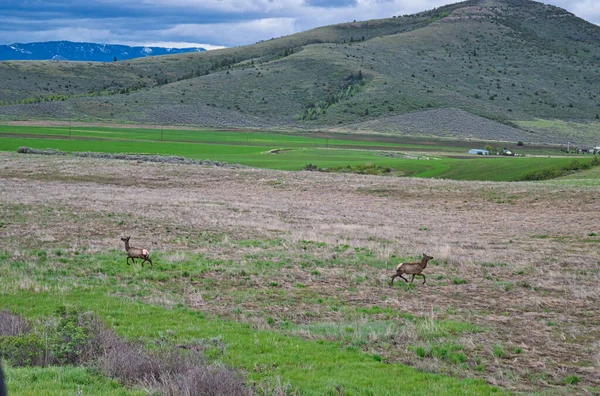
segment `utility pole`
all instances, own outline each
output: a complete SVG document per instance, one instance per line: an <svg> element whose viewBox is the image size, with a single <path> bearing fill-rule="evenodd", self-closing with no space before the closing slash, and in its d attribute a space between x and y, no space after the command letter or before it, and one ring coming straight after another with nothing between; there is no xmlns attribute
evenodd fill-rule
<svg viewBox="0 0 600 396"><path fill-rule="evenodd" d="M72 121L70 121L69 130L69 140L71 137L71 133Z"/></svg>
<svg viewBox="0 0 600 396"><path fill-rule="evenodd" d="M570 142L568 142L568 146L567 151L569 154L570 150Z"/></svg>
<svg viewBox="0 0 600 396"><path fill-rule="evenodd" d="M163 140L163 128L161 125L161 143Z"/></svg>

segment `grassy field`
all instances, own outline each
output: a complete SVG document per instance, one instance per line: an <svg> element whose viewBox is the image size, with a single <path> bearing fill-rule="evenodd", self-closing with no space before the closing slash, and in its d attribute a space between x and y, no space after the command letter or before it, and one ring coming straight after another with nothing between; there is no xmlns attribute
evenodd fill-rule
<svg viewBox="0 0 600 396"><path fill-rule="evenodd" d="M140 128L4 126L0 126L0 150L13 151L22 146L41 149L50 148L71 152L135 153L182 156L195 159L206 159L263 168L283 170L301 170L308 164L313 164L320 168L338 168L363 166L368 164L390 169L392 175L445 178L459 180L517 181L525 174L553 167L562 167L575 159L589 163L589 157L550 157L543 154L561 154L557 149L543 146L525 146L507 145L509 149L522 153L527 153L527 157L483 157L464 155L469 147L482 147L486 144L502 147L498 142L474 142L454 140L398 138L383 135L361 136L338 134L298 134L252 131L229 131Z"/></svg>
<svg viewBox="0 0 600 396"><path fill-rule="evenodd" d="M598 178L576 183L571 178L541 183L499 183L383 177L313 172L286 172L257 169L230 169L55 156L22 155L4 152L0 154L0 236L3 241L0 257L0 306L35 323L48 323L62 305L94 313L123 339L139 341L148 348L169 347L196 342L211 346L205 350L207 361L241 370L246 382L268 390L265 394L377 394L484 394L521 391L548 394L569 394L600 391L598 335L600 320L596 282L598 271ZM110 394L134 394L148 390L98 375L93 367L8 368L10 390L31 395L43 387L53 394L67 394L73 389ZM397 262L418 259L423 251L435 257L425 271L428 283L388 285ZM132 244L151 250L154 267L126 266L122 235L132 235Z"/></svg>
<svg viewBox="0 0 600 396"><path fill-rule="evenodd" d="M74 394L120 396L130 395L139 396L148 394L142 390L126 389L116 381L94 375L89 369L77 367L17 368L10 367L6 371L8 392L12 395L33 396L69 396Z"/></svg>

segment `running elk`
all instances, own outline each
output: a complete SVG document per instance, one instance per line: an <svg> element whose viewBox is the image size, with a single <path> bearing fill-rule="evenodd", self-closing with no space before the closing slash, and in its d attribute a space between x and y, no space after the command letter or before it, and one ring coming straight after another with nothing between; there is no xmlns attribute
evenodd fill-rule
<svg viewBox="0 0 600 396"><path fill-rule="evenodd" d="M142 266L144 266L144 262L148 261L152 267L153 266L152 261L149 257L149 250L133 247L129 245L130 236L121 238L122 241L125 242L125 249L128 254L126 261L129 266L129 260L130 258L135 265L135 258L143 259Z"/></svg>
<svg viewBox="0 0 600 396"><path fill-rule="evenodd" d="M394 280L397 276L403 279L408 283L408 280L401 275L405 274L412 274L412 278L410 282L412 283L416 275L419 275L423 277L423 285L426 281L425 275L421 273L426 267L429 260L433 259L433 257L423 253L423 257L420 262L406 263L402 263L398 265L396 269L396 273L391 278L390 285L393 285Z"/></svg>

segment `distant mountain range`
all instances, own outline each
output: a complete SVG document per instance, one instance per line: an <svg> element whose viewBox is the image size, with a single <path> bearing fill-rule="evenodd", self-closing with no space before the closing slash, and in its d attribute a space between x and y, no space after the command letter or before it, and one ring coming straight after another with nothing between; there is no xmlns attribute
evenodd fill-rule
<svg viewBox="0 0 600 396"><path fill-rule="evenodd" d="M197 47L193 48L179 48L145 47L138 46L134 47L123 45L62 41L49 41L51 42L20 43L16 43L8 45L0 45L0 61L11 60L53 60L84 61L107 62L123 60L153 56L205 51L205 49Z"/></svg>

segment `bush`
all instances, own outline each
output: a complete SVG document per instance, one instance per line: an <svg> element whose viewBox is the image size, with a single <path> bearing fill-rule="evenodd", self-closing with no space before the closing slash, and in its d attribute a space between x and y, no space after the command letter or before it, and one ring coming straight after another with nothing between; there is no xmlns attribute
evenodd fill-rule
<svg viewBox="0 0 600 396"><path fill-rule="evenodd" d="M224 367L207 364L202 354L203 348L197 345L183 345L176 349L163 348L155 351L146 351L139 343L122 341L113 333L108 330L103 340L104 354L97 364L101 373L108 376L119 379L125 383L132 385L137 384L144 384L159 394L174 395L248 395L249 393L240 374Z"/></svg>
<svg viewBox="0 0 600 396"><path fill-rule="evenodd" d="M100 327L98 320L89 313L82 313L75 311L68 311L64 308L59 311L60 318L49 318L36 328L26 325L21 332L11 335L0 336L0 356L9 361L16 366L41 366L59 364L77 365L88 361L98 354L97 350L99 346L96 342L95 335Z"/></svg>
<svg viewBox="0 0 600 396"><path fill-rule="evenodd" d="M520 147L524 146L524 142L522 141L518 141L517 144L517 146L521 146Z"/></svg>
<svg viewBox="0 0 600 396"><path fill-rule="evenodd" d="M16 336L30 332L31 327L27 321L20 317L16 315L14 315L8 311L4 310L5 311L0 311L0 336Z"/></svg>
<svg viewBox="0 0 600 396"><path fill-rule="evenodd" d="M0 358L9 362L14 366L44 366L48 364L47 358L44 352L45 346L43 340L38 336L34 334L23 334L18 336L0 336Z"/></svg>
<svg viewBox="0 0 600 396"><path fill-rule="evenodd" d="M78 365L83 364L96 369L104 375L116 378L129 385L138 385L149 388L151 394L186 395L249 395L250 391L244 383L243 377L235 371L216 365L210 365L205 362L203 354L206 347L203 343L184 345L169 348L163 345L156 350L147 350L139 343L121 340L112 330L108 329L90 312L84 313L74 310L69 310L62 307L58 312L58 317L47 318L35 328L20 325L26 321L6 312L0 313L1 323L0 329L4 331L6 322L19 324L24 331L14 331L15 326L10 326L12 335L0 335L0 357L7 360L15 366Z"/></svg>
<svg viewBox="0 0 600 396"><path fill-rule="evenodd" d="M96 334L101 326L97 318L89 313L82 313L75 310L68 310L63 307L57 312L61 315L55 328L49 328L49 347L52 352L54 360L60 364L70 364L75 365L83 363L94 358L96 354L94 350L100 346L93 343Z"/></svg>

